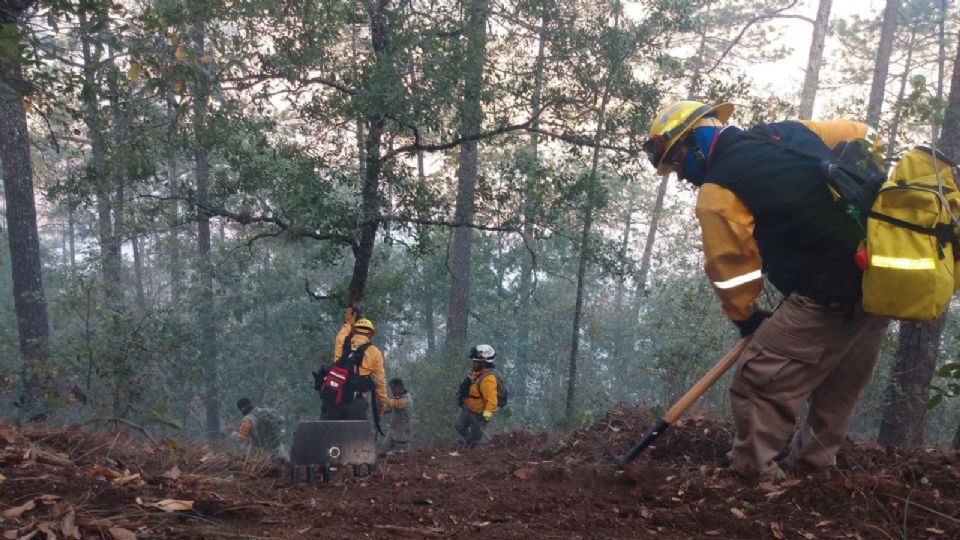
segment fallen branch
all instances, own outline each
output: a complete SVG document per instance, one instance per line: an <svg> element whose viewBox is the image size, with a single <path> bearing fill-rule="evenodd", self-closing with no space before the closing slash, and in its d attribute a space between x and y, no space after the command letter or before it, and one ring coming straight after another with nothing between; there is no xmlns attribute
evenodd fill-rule
<svg viewBox="0 0 960 540"><path fill-rule="evenodd" d="M120 424L140 432L153 444L156 445L157 443L156 439L143 427L126 419L115 417L111 417L109 418L94 418L83 423L78 427L83 427L91 424L102 423L109 423Z"/></svg>
<svg viewBox="0 0 960 540"><path fill-rule="evenodd" d="M906 506L913 506L919 509L924 510L938 516L948 520L956 524L960 525L960 519L948 515L928 507L899 496L887 493L880 493L882 494L905 503Z"/></svg>
<svg viewBox="0 0 960 540"><path fill-rule="evenodd" d="M427 529L414 528L392 525L374 525L374 528L391 532L427 537L442 538L446 536L444 534Z"/></svg>

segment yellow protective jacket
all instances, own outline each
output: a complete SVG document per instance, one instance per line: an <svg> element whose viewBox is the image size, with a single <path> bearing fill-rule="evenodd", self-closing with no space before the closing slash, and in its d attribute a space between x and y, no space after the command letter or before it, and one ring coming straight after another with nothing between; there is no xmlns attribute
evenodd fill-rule
<svg viewBox="0 0 960 540"><path fill-rule="evenodd" d="M345 322L338 331L335 337L334 352L333 357L334 361L339 360L342 354L343 346L346 339L352 330L352 323Z"/></svg>
<svg viewBox="0 0 960 540"><path fill-rule="evenodd" d="M753 302L763 289L760 252L754 237L754 216L744 203L730 190L708 180L699 190L696 206L696 214L701 226L702 232L706 274L712 282L726 316L735 321L745 321L754 313ZM832 121L815 121L801 120L800 122L821 139L827 147L832 148L841 142L867 137L869 127L859 122L842 120Z"/></svg>
<svg viewBox="0 0 960 540"><path fill-rule="evenodd" d="M495 373L489 369L483 369L479 371L471 371L469 376L473 384L470 385L468 394L463 402L463 406L469 411L476 414L482 414L488 421L498 409L497 386L498 382Z"/></svg>
<svg viewBox="0 0 960 540"><path fill-rule="evenodd" d="M371 344L365 351L362 361L357 368L357 373L361 376L371 376L374 382L379 413L383 414L386 409L388 401L386 377L385 376L384 360L381 352L376 345ZM348 324L343 324L335 339L335 360L340 360L343 344L353 327ZM354 334L351 340L351 349L356 349L371 340L367 335Z"/></svg>

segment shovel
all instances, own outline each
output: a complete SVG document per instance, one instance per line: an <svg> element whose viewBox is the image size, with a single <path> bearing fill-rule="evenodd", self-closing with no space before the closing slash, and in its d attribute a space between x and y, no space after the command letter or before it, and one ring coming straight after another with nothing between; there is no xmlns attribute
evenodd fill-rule
<svg viewBox="0 0 960 540"><path fill-rule="evenodd" d="M624 457L613 457L618 465L622 467L630 463L648 447L688 410L693 403L699 398L731 367L735 364L739 357L750 341L753 336L747 336L739 341L730 351L681 398L668 410L662 418L658 420L631 449Z"/></svg>

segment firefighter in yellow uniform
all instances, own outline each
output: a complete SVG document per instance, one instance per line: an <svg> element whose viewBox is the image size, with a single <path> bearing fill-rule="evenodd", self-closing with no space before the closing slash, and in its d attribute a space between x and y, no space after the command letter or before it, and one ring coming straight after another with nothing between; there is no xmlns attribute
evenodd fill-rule
<svg viewBox="0 0 960 540"><path fill-rule="evenodd" d="M459 395L460 407L455 428L464 447L471 448L485 444L490 440L490 426L498 407L498 377L495 371L496 352L490 345L480 344L471 349L469 356L472 362L472 370L469 376L461 383Z"/></svg>
<svg viewBox="0 0 960 540"><path fill-rule="evenodd" d="M706 272L721 302L723 312L738 328L742 336L754 336L737 363L730 393L737 433L731 454L731 469L746 478L779 479L785 475L774 458L794 432L795 419L804 402L810 401L809 417L793 438L783 467L792 470L818 471L835 465L835 454L847 433L856 401L872 373L888 321L861 311L861 271L853 260L864 233L833 196L813 154L825 156L837 143L867 137L867 125L851 121L787 121L759 125L747 130L725 125L735 109L729 102L713 106L693 101L682 101L666 106L655 118L644 150L660 174L674 173L699 188L695 211L701 226ZM786 298L772 314L760 309L753 303L763 288L764 275Z"/></svg>
<svg viewBox="0 0 960 540"><path fill-rule="evenodd" d="M356 311L352 308L347 308L344 323L335 337L335 361L340 359L344 354L357 354L361 356L356 365L356 372L360 377L369 378L372 383L373 391L358 393L356 398L340 406L333 406L323 403L322 417L325 420L351 420L366 419L368 410L372 411L374 420L377 424L387 405L387 396L384 360L380 349L370 341L376 331L371 321L365 318L357 319Z"/></svg>

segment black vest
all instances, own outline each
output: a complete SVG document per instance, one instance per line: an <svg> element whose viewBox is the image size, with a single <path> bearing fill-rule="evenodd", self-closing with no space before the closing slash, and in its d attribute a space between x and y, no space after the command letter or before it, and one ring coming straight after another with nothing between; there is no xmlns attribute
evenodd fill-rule
<svg viewBox="0 0 960 540"><path fill-rule="evenodd" d="M769 280L785 295L795 291L823 304L840 304L849 307L859 302L862 274L853 261L853 255L864 235L858 226L831 197L816 159L793 152L775 144L747 136L740 128L728 127L722 131L711 154L705 182L714 183L732 191L753 214L755 221L754 236L761 254L763 270ZM750 131L768 138L774 136L825 155L830 151L820 138L801 123L788 121L753 127Z"/></svg>

